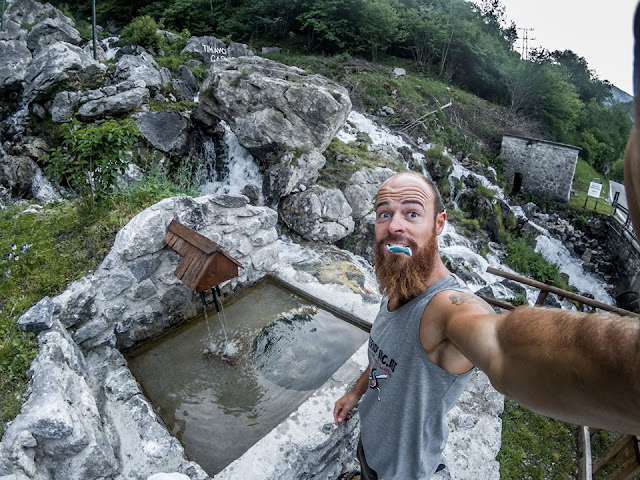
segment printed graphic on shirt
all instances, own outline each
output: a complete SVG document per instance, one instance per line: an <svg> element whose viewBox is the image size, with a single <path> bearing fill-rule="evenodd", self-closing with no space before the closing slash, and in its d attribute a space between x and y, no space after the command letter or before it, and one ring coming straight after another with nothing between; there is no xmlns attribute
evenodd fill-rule
<svg viewBox="0 0 640 480"><path fill-rule="evenodd" d="M388 378L388 375L384 374L378 374L376 369L372 369L370 372L369 379L369 388L375 389L378 391L377 398L379 402L380 400L380 391L378 379L384 379Z"/></svg>
<svg viewBox="0 0 640 480"><path fill-rule="evenodd" d="M368 350L372 363L376 364L377 368L371 368L369 378L369 388L377 390L377 396L379 402L380 400L380 385L379 380L382 380L390 378L398 365L396 361L384 352L370 337Z"/></svg>

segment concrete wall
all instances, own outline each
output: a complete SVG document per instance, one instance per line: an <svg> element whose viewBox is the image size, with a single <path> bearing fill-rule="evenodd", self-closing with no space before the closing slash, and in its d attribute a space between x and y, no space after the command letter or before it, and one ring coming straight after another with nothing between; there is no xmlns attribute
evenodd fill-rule
<svg viewBox="0 0 640 480"><path fill-rule="evenodd" d="M504 135L502 142L500 156L504 159L503 170L512 186L518 173L522 175L522 181L519 191L523 193L530 193L542 196L547 199L566 203L568 202L579 151L578 147L540 140Z"/></svg>

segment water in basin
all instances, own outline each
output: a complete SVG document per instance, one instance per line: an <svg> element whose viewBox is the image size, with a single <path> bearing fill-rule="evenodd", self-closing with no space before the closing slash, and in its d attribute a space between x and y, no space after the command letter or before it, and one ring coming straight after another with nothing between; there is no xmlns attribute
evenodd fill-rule
<svg viewBox="0 0 640 480"><path fill-rule="evenodd" d="M210 476L218 473L281 422L301 404L339 368L368 338L365 332L317 306L313 303L269 281L263 281L224 303L228 341L234 352L232 360L219 355L203 355L203 342L219 342L223 352L225 339L215 311L209 311L210 337L203 315L159 339L128 354L129 366L168 427L181 442L190 458L200 464Z"/></svg>

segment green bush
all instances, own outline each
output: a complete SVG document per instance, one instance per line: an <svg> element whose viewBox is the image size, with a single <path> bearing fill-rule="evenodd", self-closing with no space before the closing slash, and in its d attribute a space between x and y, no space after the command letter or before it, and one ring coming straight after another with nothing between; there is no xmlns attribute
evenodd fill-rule
<svg viewBox="0 0 640 480"><path fill-rule="evenodd" d="M539 253L536 252L527 239L523 238L519 238L511 242L507 245L507 256L504 262L510 267L524 275L531 276L537 281L544 282L548 280L552 280L555 286L564 289L569 290L568 285L566 281L562 276L557 266L550 263Z"/></svg>
<svg viewBox="0 0 640 480"><path fill-rule="evenodd" d="M128 45L138 45L143 47L156 49L159 47L161 39L157 32L158 26L155 20L146 14L145 16L134 18L131 22L122 32L119 43L121 46Z"/></svg>
<svg viewBox="0 0 640 480"><path fill-rule="evenodd" d="M132 118L127 118L121 121L111 120L100 123L86 125L75 120L71 123L63 125L66 129L63 134L63 140L61 145L51 149L49 154L41 159L46 165L47 173L60 183L64 183L80 194L89 194L92 202L96 199L104 196L114 189L118 173L123 173L128 162L124 157L125 152L132 149L140 133Z"/></svg>
<svg viewBox="0 0 640 480"><path fill-rule="evenodd" d="M619 158L621 159L616 160L612 165L610 174L611 180L622 183L624 179L624 158Z"/></svg>

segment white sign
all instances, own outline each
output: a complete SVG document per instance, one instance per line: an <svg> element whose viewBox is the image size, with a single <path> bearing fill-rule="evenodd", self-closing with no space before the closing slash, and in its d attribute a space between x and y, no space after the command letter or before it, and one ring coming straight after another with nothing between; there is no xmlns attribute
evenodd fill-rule
<svg viewBox="0 0 640 480"><path fill-rule="evenodd" d="M595 182L591 181L588 192L588 196L599 198L602 188L602 184Z"/></svg>

